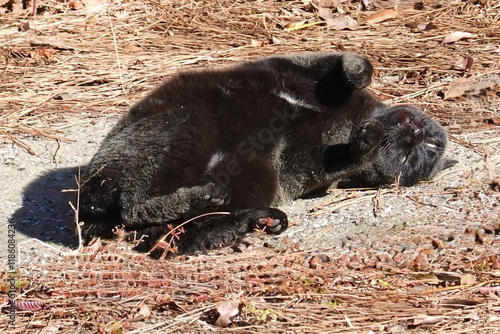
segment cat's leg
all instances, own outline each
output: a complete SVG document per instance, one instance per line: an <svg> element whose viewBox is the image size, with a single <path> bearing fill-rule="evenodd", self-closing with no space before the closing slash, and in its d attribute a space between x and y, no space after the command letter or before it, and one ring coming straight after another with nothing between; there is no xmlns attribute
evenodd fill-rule
<svg viewBox="0 0 500 334"><path fill-rule="evenodd" d="M373 71L373 67L368 59L358 54L350 52L340 52L336 53L309 53L284 56L275 56L262 59L254 62L253 65L268 67L276 72L286 74L285 81L288 76L293 80L301 81L301 78L314 81L319 81L329 74L331 79L355 89L362 89L366 87L370 84Z"/></svg>
<svg viewBox="0 0 500 334"><path fill-rule="evenodd" d="M279 75L282 75L281 84L278 95L282 97L286 96L293 100L299 100L309 105L321 109L325 107L332 108L338 107L344 104L355 90L361 90L370 84L373 71L373 67L367 58L355 53L347 52L343 53L330 53L308 54L266 58L260 61L256 62L254 66L259 64L269 67Z"/></svg>
<svg viewBox="0 0 500 334"><path fill-rule="evenodd" d="M121 200L122 206L122 216L127 230L140 229L147 226L163 224L181 219L186 220L196 215L201 213L218 209L227 204L230 200L229 194L225 188L213 182L208 182L193 186L182 187L171 193L165 195L153 197L144 201L134 197L134 192L129 191L122 194Z"/></svg>
<svg viewBox="0 0 500 334"><path fill-rule="evenodd" d="M333 108L342 106L349 98L353 91L360 90L366 87L370 84L373 71L372 65L366 58L354 53L341 53L338 62L326 69L319 78L315 81L315 85L313 90L314 96L322 105Z"/></svg>
<svg viewBox="0 0 500 334"><path fill-rule="evenodd" d="M287 228L288 222L286 214L279 210L274 208L260 208L256 209L251 209L241 210L228 214L216 214L198 218L182 227L183 233L177 233L178 238L174 238L174 245L178 247L179 254L188 254L204 250L219 248L227 245L248 233L254 230L259 230L269 234L278 234L282 232ZM138 245L137 249L141 251L150 251L158 239L167 234L170 230L165 223L164 225L154 226L138 231L138 236L143 235L149 235ZM166 241L170 241L171 236Z"/></svg>
<svg viewBox="0 0 500 334"><path fill-rule="evenodd" d="M187 233L182 235L178 245L181 252L189 252L217 247L228 243L256 228L262 229L268 233L279 233L287 227L286 215L277 209L267 208L272 202L278 187L276 170L266 154L257 154L251 159L236 152L226 154L225 158L210 168L207 174L203 176L202 180L211 180L202 192L195 188L190 188L191 198L178 199L178 191L173 201L170 197L149 200L146 205L137 205L135 211L141 214L134 217L139 222L133 225L142 234L148 234L148 240L140 246L140 250L148 250L160 237L168 232L167 223L177 226L188 219L204 213L218 211L229 211L229 214L218 214L196 218L182 227ZM180 215L171 214L181 211ZM163 218L168 215L168 219Z"/></svg>
<svg viewBox="0 0 500 334"><path fill-rule="evenodd" d="M106 209L102 209L97 205L83 205L80 210L79 220L83 222L82 229L82 236L86 244L95 237L113 238L113 228L123 225L127 231L136 230L155 225L163 225L180 220L186 220L200 213L218 209L229 202L229 196L225 189L212 182L205 183L189 187L182 187L171 193L161 196L145 199L139 196L140 192L138 189L122 189L120 200L112 200L109 196L97 203L109 203L101 206Z"/></svg>
<svg viewBox="0 0 500 334"><path fill-rule="evenodd" d="M286 214L279 210L274 208L263 208L259 209L251 209L238 211L229 215L212 217L205 220L195 221L190 225L186 227L186 233L180 236L180 240L178 240L178 245L180 253L191 253L224 246L249 232L257 229L265 232L269 234L278 234L284 231L288 227L288 222Z"/></svg>

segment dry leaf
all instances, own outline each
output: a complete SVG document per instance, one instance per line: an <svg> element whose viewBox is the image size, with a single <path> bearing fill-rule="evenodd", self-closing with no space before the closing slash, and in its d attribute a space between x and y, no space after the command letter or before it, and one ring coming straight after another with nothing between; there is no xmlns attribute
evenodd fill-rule
<svg viewBox="0 0 500 334"><path fill-rule="evenodd" d="M78 10L84 8L85 6L82 2L77 0L73 0L68 3L68 7L72 10Z"/></svg>
<svg viewBox="0 0 500 334"><path fill-rule="evenodd" d="M323 7L319 7L318 9L318 13L317 13L319 17L325 20L325 21L329 19L333 19L333 14L331 10Z"/></svg>
<svg viewBox="0 0 500 334"><path fill-rule="evenodd" d="M460 31L456 31L447 36L443 39L442 44L452 43L457 41L461 39L468 38L473 38L477 36L471 33Z"/></svg>
<svg viewBox="0 0 500 334"><path fill-rule="evenodd" d="M446 243L444 241L437 238L432 238L432 246L436 249L437 249L441 250L446 248Z"/></svg>
<svg viewBox="0 0 500 334"><path fill-rule="evenodd" d="M323 19L324 19L327 25L328 29L339 30L347 29L354 30L360 29L356 20L350 17L345 15L341 15L334 17L331 10L319 6L318 11L318 16Z"/></svg>
<svg viewBox="0 0 500 334"><path fill-rule="evenodd" d="M280 44L281 42L277 37L273 36L271 36L271 38L269 42L271 43L269 44Z"/></svg>
<svg viewBox="0 0 500 334"><path fill-rule="evenodd" d="M241 304L239 300L233 301L227 301L219 303L214 308L209 310L202 316L202 320L206 321L219 327L225 327L232 323L232 319L237 316L240 312L241 308Z"/></svg>
<svg viewBox="0 0 500 334"><path fill-rule="evenodd" d="M56 52L57 51L51 48L39 48L29 52L30 56L30 57L36 60L44 59L49 60L49 61L53 59L53 57Z"/></svg>
<svg viewBox="0 0 500 334"><path fill-rule="evenodd" d="M146 319L150 317L151 315L151 311L149 307L146 304L142 304L140 307L138 314L136 316L142 317L140 318L142 319Z"/></svg>
<svg viewBox="0 0 500 334"><path fill-rule="evenodd" d="M492 87L496 84L493 80L486 79L477 81L475 81L479 79L473 78L457 78L450 83L447 90L444 95L444 100L459 97L467 93L470 94L475 94L479 93L483 90Z"/></svg>
<svg viewBox="0 0 500 334"><path fill-rule="evenodd" d="M312 22L303 24L301 25L297 25L291 28L285 28L285 31L289 31L288 32L302 29L317 25L322 24L323 24L323 21L315 21L317 22Z"/></svg>
<svg viewBox="0 0 500 334"><path fill-rule="evenodd" d="M469 79L465 78L457 78L450 83L447 90L444 95L444 100L462 96L464 93L465 95L465 90L468 84Z"/></svg>
<svg viewBox="0 0 500 334"><path fill-rule="evenodd" d="M452 67L458 70L469 71L472 66L474 61L472 57L468 56L465 56L458 60Z"/></svg>
<svg viewBox="0 0 500 334"><path fill-rule="evenodd" d="M428 23L418 24L417 27L419 30L427 31L435 29L437 29L437 26L431 22Z"/></svg>
<svg viewBox="0 0 500 334"><path fill-rule="evenodd" d="M435 273L440 282L445 282L447 285L452 284L454 285L459 284L460 279L461 275L459 273L447 272L438 272L440 273Z"/></svg>
<svg viewBox="0 0 500 334"><path fill-rule="evenodd" d="M460 282L461 285L472 285L476 283L476 281L474 275L470 274L466 274L461 277Z"/></svg>
<svg viewBox="0 0 500 334"><path fill-rule="evenodd" d="M229 301L220 303L216 306L216 310L217 310L219 314L219 318L216 320L215 325L221 327L225 327L231 323L232 322L232 318L238 315L240 311L239 307L240 303L239 301Z"/></svg>
<svg viewBox="0 0 500 334"><path fill-rule="evenodd" d="M355 30L359 29L359 26L356 20L348 16L344 15L341 15L334 18L326 20L327 26L330 29L337 30L341 30L346 29Z"/></svg>
<svg viewBox="0 0 500 334"><path fill-rule="evenodd" d="M23 32L25 32L29 30L30 29L30 25L29 22L23 22L25 23L21 23L18 28L18 31Z"/></svg>
<svg viewBox="0 0 500 334"><path fill-rule="evenodd" d="M370 24L374 24L382 22L391 19L396 18L398 15L398 11L390 9L386 9L381 11L380 11L370 15L366 18L366 22Z"/></svg>
<svg viewBox="0 0 500 334"><path fill-rule="evenodd" d="M423 285L416 285L410 289L413 293L420 293L426 291L427 291L432 288L430 286L426 284L421 284Z"/></svg>
<svg viewBox="0 0 500 334"><path fill-rule="evenodd" d="M251 46L258 47L262 47L266 44L262 41L260 41L255 39L251 39Z"/></svg>
<svg viewBox="0 0 500 334"><path fill-rule="evenodd" d="M404 26L413 30L415 30L419 28L419 25L415 22L408 22L404 24Z"/></svg>
<svg viewBox="0 0 500 334"><path fill-rule="evenodd" d="M124 50L126 51L133 52L137 52L142 50L142 49L136 46L131 43L124 45Z"/></svg>
<svg viewBox="0 0 500 334"><path fill-rule="evenodd" d="M411 268L416 271L428 271L430 266L429 255L429 251L427 250L421 250L415 257L413 261L410 264Z"/></svg>

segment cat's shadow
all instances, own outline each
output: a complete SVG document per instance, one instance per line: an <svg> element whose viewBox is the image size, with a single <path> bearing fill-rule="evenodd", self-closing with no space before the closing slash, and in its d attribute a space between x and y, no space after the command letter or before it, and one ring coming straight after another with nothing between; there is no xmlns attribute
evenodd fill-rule
<svg viewBox="0 0 500 334"><path fill-rule="evenodd" d="M22 206L16 210L12 216L17 232L29 237L38 239L44 242L50 242L73 248L78 247L78 240L74 225L74 220L75 214L69 203L72 202L76 207L76 191L77 187L75 177L78 172L77 166L70 168L60 168L49 171L40 176L28 185L23 193L22 202Z"/></svg>

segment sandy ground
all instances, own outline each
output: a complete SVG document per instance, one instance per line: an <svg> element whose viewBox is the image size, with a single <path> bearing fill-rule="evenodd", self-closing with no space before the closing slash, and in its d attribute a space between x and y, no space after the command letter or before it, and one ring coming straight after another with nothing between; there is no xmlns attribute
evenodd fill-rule
<svg viewBox="0 0 500 334"><path fill-rule="evenodd" d="M433 227L436 235L445 238L450 229L461 231L466 227L455 225L450 217L466 217L468 213L460 211L473 204L460 200L450 201L457 193L449 190L464 188L477 189L478 199L488 213L487 218L500 217L497 196L490 197L483 194L493 179L500 176L500 163L498 154L493 153L500 151L500 130L493 130L458 136L460 140L472 145L473 149L451 140L446 156L459 161L456 165L440 174L435 181L409 188L383 190L379 195L374 191L351 191L332 189L326 197L297 200L281 208L289 214L292 225L284 234L274 237L266 236L254 242L270 243L287 247L293 245L305 250L312 249L319 250L341 245L352 239L367 240L375 235L383 238L389 233L398 233L397 227L408 224L414 226ZM75 192L61 191L76 189L75 177L79 166L85 164L97 150L101 141L119 117L108 117L95 118L81 117L65 117L70 126L65 130L65 136L75 141L68 143L60 141L60 148L55 140L31 137L22 139L37 153L34 155L4 139L0 145L0 218L1 224L0 244L6 245L7 239L6 224L9 219L14 219L17 231L16 241L20 248L23 261L29 261L31 256L40 257L50 249L32 240L34 238L65 250L76 247L78 242L73 225L74 213L68 202L75 202ZM493 157L485 160L484 155L477 152L479 147ZM6 260L6 248L2 247L0 261ZM471 222L458 219L459 224Z"/></svg>

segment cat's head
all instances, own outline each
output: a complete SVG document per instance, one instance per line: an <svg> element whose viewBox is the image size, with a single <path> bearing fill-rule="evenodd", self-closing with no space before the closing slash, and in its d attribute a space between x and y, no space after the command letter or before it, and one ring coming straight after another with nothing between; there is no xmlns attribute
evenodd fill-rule
<svg viewBox="0 0 500 334"><path fill-rule="evenodd" d="M375 112L375 118L384 125L384 134L379 152L375 160L371 163L355 178L362 183L368 185L393 184L398 178L401 185L412 185L422 180L428 180L435 176L437 172L449 166L449 161L444 158L444 153L447 143L447 136L445 130L435 121L418 109L407 105L387 107Z"/></svg>

